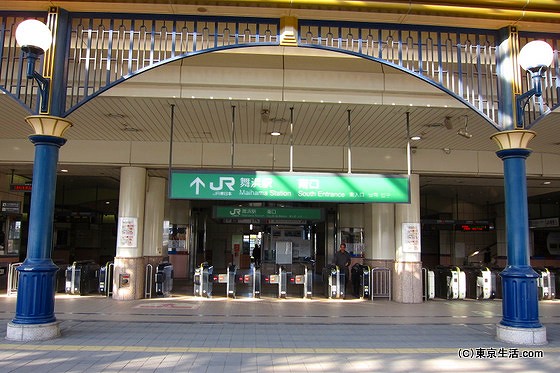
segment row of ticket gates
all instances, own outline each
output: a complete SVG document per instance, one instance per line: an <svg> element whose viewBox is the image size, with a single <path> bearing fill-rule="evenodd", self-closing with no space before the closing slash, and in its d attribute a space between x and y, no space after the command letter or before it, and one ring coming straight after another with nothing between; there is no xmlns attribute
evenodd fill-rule
<svg viewBox="0 0 560 373"><path fill-rule="evenodd" d="M262 274L260 267L252 265L250 269L240 269L231 264L224 273L214 273L214 267L205 262L195 269L194 278L194 295L202 297L221 295L231 298L242 296L260 298L263 293L281 298L293 297L310 298L314 295L313 263L305 263L301 265L302 270L297 274L289 271L283 266L277 266L275 273ZM432 269L423 268L423 288L425 301L436 298L449 299L502 299L501 269L491 269L486 267L454 266L439 266ZM350 270L350 278L348 282L343 271L333 265L326 266L322 272L322 295L327 298L345 298L348 290L357 298L372 299L379 296L391 299L391 275L388 269L374 268L356 263ZM108 296L112 296L113 270L113 263L109 262L103 267L93 261L77 261L60 269L57 279L58 290L68 294L85 295L93 293L100 293ZM173 287L173 267L171 263L163 262L152 268L148 265L146 273L146 297L151 297L153 288L156 296L170 297ZM534 268L539 275L537 280L539 300L556 300L556 286L560 286L560 269L546 268ZM16 275L15 266L9 270ZM122 282L121 286L128 285Z"/></svg>
<svg viewBox="0 0 560 373"><path fill-rule="evenodd" d="M59 276L58 283L64 283L64 289L57 289L63 291L67 294L80 295L86 295L98 292L108 296L112 295L113 272L114 266L112 262L108 262L104 267L91 260L84 261L75 261L72 265L68 265L64 271L59 270ZM155 267L155 272L152 265L148 265L146 269L146 285L145 293L146 297L151 297L153 288L155 292L155 296L169 297L173 288L173 265L168 262L162 262ZM126 274L121 276L119 286L130 286L129 279Z"/></svg>
<svg viewBox="0 0 560 373"><path fill-rule="evenodd" d="M433 269L423 269L423 279L424 299L427 300L436 298L451 299L475 299L479 300L488 299L502 299L502 286L500 273L503 269L492 269L485 267L474 267L466 266L462 267L454 266L439 266ZM555 293L557 282L560 278L558 270L546 268L533 268L540 275L537 280L539 300L551 300L556 298Z"/></svg>
<svg viewBox="0 0 560 373"><path fill-rule="evenodd" d="M230 298L241 296L259 298L265 293L279 298L296 297L307 299L313 298L314 292L313 263L301 263L301 272L297 273L289 272L286 267L278 264L275 273L262 274L259 266L251 265L250 269L239 269L234 264L225 269L225 273L214 273L214 267L205 262L195 269L194 278L194 296L210 298L214 295L220 295ZM334 265L328 265L322 272L323 287L322 292L325 297L330 299L345 298L347 289L347 281L345 273L338 267ZM369 266L356 264L351 269L351 283L350 287L354 296L365 299L370 299L372 286L370 279L371 270Z"/></svg>
<svg viewBox="0 0 560 373"><path fill-rule="evenodd" d="M313 263L303 263L301 275L289 272L282 266L278 266L277 273L262 275L260 267L252 265L250 269L238 269L235 265L231 265L227 268L225 273L214 273L213 268L207 263L203 263L195 270L194 279L194 295L205 297L211 297L215 291L222 291L226 297L235 298L240 295L258 298L262 295L263 286L269 290L279 298L286 298L292 290L299 288L299 296L305 298L311 298L313 294ZM108 296L112 296L113 270L113 263L109 262L103 267L93 261L77 261L66 267L65 271L59 271L59 278L63 272L64 292L68 294L81 295L86 295L99 292ZM173 265L167 262L158 264L154 274L149 264L146 271L146 296L150 298L148 288L152 288L152 279L155 286L156 295L165 297L170 296L173 288ZM339 270L338 266L330 265L323 270L323 294L329 298L344 298L346 294L346 278L344 272ZM351 270L352 292L356 297L365 298L370 298L370 267L356 263Z"/></svg>

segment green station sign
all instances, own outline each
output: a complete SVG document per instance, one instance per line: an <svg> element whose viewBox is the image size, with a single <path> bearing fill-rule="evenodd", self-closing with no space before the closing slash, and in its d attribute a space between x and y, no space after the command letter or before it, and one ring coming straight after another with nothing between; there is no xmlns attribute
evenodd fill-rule
<svg viewBox="0 0 560 373"><path fill-rule="evenodd" d="M214 206L214 217L224 219L264 219L305 220L322 220L322 209L308 208L297 208L275 207L245 207L233 206L229 207L219 206Z"/></svg>
<svg viewBox="0 0 560 373"><path fill-rule="evenodd" d="M238 201L287 201L310 202L363 203L381 202L392 203L409 203L410 199L409 188L409 178L405 175L318 173L280 172L266 172L262 171L248 172L221 171L217 172L209 171L172 171L171 176L169 198L175 199L233 200Z"/></svg>

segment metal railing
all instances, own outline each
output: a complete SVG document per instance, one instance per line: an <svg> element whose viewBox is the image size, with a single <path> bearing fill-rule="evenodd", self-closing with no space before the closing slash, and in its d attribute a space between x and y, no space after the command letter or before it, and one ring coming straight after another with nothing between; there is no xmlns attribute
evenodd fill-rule
<svg viewBox="0 0 560 373"><path fill-rule="evenodd" d="M111 297L113 293L113 283L114 263L109 261L106 265L104 280L105 282L105 294L107 297Z"/></svg>
<svg viewBox="0 0 560 373"><path fill-rule="evenodd" d="M371 277L372 299L379 298L386 298L390 301L392 299L391 270L387 268L373 268L371 271Z"/></svg>
<svg viewBox="0 0 560 373"><path fill-rule="evenodd" d="M115 84L152 67L188 56L216 50L257 45L280 45L280 19L272 18L92 13L69 13L67 28L69 38L66 45L58 46L66 49L65 71L66 95L63 109L66 115L87 101ZM434 25L391 24L301 19L298 25L298 46L328 49L383 62L414 75L452 93L497 125L499 112L499 62L498 47L500 40L499 31L491 29L441 27ZM0 15L0 33L3 37L0 52L0 88L34 111L38 109L37 86L33 79L26 79L23 54L15 40L16 25L26 18L34 17L44 21L54 17L54 13L32 12L24 14L17 12L10 14L5 12ZM560 33L541 34L525 32L519 34L519 48L533 39L545 39L556 51L552 65L547 71L543 84L543 99L552 110L560 105L558 82L560 75L558 51L560 47ZM532 122L541 114L529 107L525 114ZM524 92L530 87L530 79L520 71Z"/></svg>
<svg viewBox="0 0 560 373"><path fill-rule="evenodd" d="M151 298L152 296L153 283L154 279L153 266L152 264L148 264L146 265L145 276L145 298Z"/></svg>
<svg viewBox="0 0 560 373"><path fill-rule="evenodd" d="M16 269L23 263L11 263L9 266L8 272L7 285L7 295L12 295L17 294L19 279L19 273Z"/></svg>

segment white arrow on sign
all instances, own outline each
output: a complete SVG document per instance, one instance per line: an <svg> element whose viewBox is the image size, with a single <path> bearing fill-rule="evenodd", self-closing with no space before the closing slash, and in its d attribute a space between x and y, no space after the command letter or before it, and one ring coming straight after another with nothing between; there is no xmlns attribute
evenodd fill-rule
<svg viewBox="0 0 560 373"><path fill-rule="evenodd" d="M190 187L194 187L192 186L194 185L196 189L195 190L195 194L198 195L199 195L200 190L200 186L205 187L205 185L203 181L198 177L192 181L190 185Z"/></svg>

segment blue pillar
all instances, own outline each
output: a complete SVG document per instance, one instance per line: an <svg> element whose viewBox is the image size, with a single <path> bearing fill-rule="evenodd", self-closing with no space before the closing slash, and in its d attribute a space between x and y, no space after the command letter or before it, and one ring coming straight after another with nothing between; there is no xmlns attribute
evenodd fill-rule
<svg viewBox="0 0 560 373"><path fill-rule="evenodd" d="M501 272L503 291L503 299L502 306L503 312L502 325L517 328L538 328L542 327L539 321L538 313L537 274L530 266L529 245L529 232L526 175L526 159L532 151L525 148L510 148L498 151L497 155L504 161L504 176L507 252L507 267Z"/></svg>
<svg viewBox="0 0 560 373"><path fill-rule="evenodd" d="M11 320L13 324L42 324L54 322L56 319L54 315L54 302L56 286L56 273L58 268L51 259L54 212L56 185L56 171L59 149L67 141L62 137L46 135L32 135L28 137L35 146L35 152L30 209L27 258L17 269L19 273L18 293L15 318Z"/></svg>

